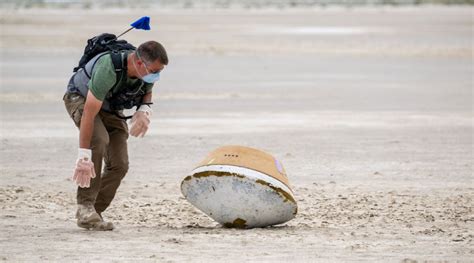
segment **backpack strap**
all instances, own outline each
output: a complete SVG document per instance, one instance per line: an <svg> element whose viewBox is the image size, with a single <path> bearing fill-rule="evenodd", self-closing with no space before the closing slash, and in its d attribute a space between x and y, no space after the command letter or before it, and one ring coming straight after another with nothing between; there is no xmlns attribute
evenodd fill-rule
<svg viewBox="0 0 474 263"><path fill-rule="evenodd" d="M127 55L123 56L123 53L115 50L114 50L110 52L112 63L113 63L116 75L116 81L112 89L113 90L127 72Z"/></svg>
<svg viewBox="0 0 474 263"><path fill-rule="evenodd" d="M124 77L127 72L127 55L126 53L124 57L122 53L118 51L114 50L110 52L112 63L113 63L116 75L116 81L109 94L111 95L113 90L118 84L123 77ZM127 120L132 118L132 116L122 116L115 111L114 110L113 114L121 119L126 120Z"/></svg>

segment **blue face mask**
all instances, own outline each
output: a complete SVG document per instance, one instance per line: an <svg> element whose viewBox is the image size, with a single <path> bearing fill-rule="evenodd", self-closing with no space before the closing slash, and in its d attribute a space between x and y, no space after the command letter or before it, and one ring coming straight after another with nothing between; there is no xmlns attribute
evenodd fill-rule
<svg viewBox="0 0 474 263"><path fill-rule="evenodd" d="M159 80L160 76L160 72L156 72L158 73L154 73L148 74L142 77L142 80L147 83L154 83L154 82Z"/></svg>
<svg viewBox="0 0 474 263"><path fill-rule="evenodd" d="M148 74L140 78L145 82L148 83L153 83L159 80L160 76L160 72L152 73L150 73L145 62L143 62L145 69ZM138 58L142 61L143 61L138 53L138 51L136 54ZM135 63L135 61L133 61L133 64L135 68L136 71L137 69Z"/></svg>

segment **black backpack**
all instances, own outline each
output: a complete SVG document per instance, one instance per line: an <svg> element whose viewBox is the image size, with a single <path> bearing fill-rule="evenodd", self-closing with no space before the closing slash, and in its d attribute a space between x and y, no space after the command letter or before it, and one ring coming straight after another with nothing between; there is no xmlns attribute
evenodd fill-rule
<svg viewBox="0 0 474 263"><path fill-rule="evenodd" d="M78 66L73 69L73 72L77 72L79 69L84 67L87 63L89 61L97 55L104 52L111 51L136 50L136 47L129 43L125 40L118 40L114 34L106 33L102 34L94 37L88 40L82 56L78 64Z"/></svg>
<svg viewBox="0 0 474 263"><path fill-rule="evenodd" d="M82 56L77 67L73 68L73 72L77 72L80 68L84 68L87 63L93 58L99 54L106 52L110 53L111 57L117 76L114 86L118 84L120 80L126 73L126 60L123 59L119 51L130 50L136 50L136 48L125 40L117 40L114 34L104 33L88 40ZM118 93L112 93L112 91L107 94L107 98L109 101L111 110L116 111L124 109L130 109L133 107L138 107L143 104L153 104L151 103L142 103L142 98L144 94L140 89L143 83L138 87L134 87L130 89L125 89ZM128 119L133 116L124 117L117 115L121 118ZM90 77L86 71L83 72L90 78Z"/></svg>

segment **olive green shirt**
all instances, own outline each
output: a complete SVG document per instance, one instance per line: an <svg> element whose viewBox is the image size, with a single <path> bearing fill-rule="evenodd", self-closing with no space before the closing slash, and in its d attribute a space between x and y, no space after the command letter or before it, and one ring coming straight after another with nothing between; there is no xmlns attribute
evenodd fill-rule
<svg viewBox="0 0 474 263"><path fill-rule="evenodd" d="M117 79L114 66L110 54L106 54L98 59L93 69L91 77L88 84L89 89L97 100L104 101L108 92L113 88L115 83ZM135 78L131 78L126 75L124 79L123 77L116 86L113 92L115 92L120 89L127 86L134 86L139 79ZM145 93L149 93L152 91L153 83L146 83L142 88ZM124 53L127 55L130 53L126 52Z"/></svg>

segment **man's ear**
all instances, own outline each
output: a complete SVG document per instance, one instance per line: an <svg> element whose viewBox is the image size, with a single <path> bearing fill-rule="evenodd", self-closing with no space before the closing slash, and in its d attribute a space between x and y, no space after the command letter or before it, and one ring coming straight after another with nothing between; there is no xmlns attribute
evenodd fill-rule
<svg viewBox="0 0 474 263"><path fill-rule="evenodd" d="M136 53L135 51L133 58L135 61L135 63L141 63L141 60L139 59L137 54Z"/></svg>

